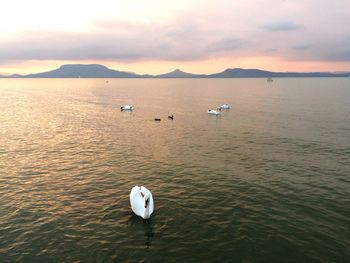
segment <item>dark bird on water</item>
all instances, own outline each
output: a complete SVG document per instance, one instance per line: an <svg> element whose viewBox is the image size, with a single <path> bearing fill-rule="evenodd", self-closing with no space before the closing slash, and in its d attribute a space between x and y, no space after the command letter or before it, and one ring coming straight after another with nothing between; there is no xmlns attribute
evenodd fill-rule
<svg viewBox="0 0 350 263"><path fill-rule="evenodd" d="M155 118L154 121L161 121L161 119L159 118Z"/></svg>
<svg viewBox="0 0 350 263"><path fill-rule="evenodd" d="M174 116L172 115L167 117L169 118L168 119L174 120L172 119L174 119Z"/></svg>

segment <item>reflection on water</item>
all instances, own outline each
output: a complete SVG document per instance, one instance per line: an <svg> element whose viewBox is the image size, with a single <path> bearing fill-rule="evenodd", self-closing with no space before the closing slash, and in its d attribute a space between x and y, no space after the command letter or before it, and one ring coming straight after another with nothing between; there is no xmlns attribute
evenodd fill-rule
<svg viewBox="0 0 350 263"><path fill-rule="evenodd" d="M272 84L263 79L194 79L132 80L112 79L108 81L99 79L0 79L0 262L117 262L191 262L206 261L227 262L232 260L240 262L345 262L349 256L348 221L350 197L349 164L350 154L349 79L275 79ZM134 185L144 185L152 191L155 203L155 213L148 222L132 215L129 202L129 193ZM218 117L207 115L208 108L214 108L227 102L233 107ZM133 112L120 112L120 106L126 104L136 105ZM168 120L168 115L174 115L174 120ZM155 122L153 118L161 118L162 122Z"/></svg>
<svg viewBox="0 0 350 263"><path fill-rule="evenodd" d="M155 234L154 229L152 222L153 219L155 215L153 214L151 218L147 219L144 219L138 216L137 216L133 213L131 213L129 219L127 223L129 228L133 231L140 234L140 239L145 240L144 243L146 247L146 249L150 249L152 244L152 240Z"/></svg>

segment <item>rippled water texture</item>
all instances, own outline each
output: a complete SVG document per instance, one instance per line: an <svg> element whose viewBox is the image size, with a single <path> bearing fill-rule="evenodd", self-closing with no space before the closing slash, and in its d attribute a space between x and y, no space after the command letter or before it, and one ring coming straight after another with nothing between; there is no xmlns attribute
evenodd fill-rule
<svg viewBox="0 0 350 263"><path fill-rule="evenodd" d="M350 79L326 79L276 79L270 84L264 79L182 79L144 80L96 79L4 79L0 81L0 262L136 262L141 261L164 262L346 262L350 256ZM134 185L144 185L152 191L156 209L150 221L144 221L132 215L129 204L129 192ZM218 117L208 115L206 111L224 103L232 104L232 108ZM120 106L127 103L135 105L134 112L120 112ZM174 120L168 120L166 116L174 114ZM162 118L161 122L155 122L153 118Z"/></svg>

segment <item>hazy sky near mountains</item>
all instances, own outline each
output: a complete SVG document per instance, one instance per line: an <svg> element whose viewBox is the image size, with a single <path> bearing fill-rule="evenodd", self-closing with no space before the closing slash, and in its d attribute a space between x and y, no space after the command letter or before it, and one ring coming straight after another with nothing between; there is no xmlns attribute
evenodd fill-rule
<svg viewBox="0 0 350 263"><path fill-rule="evenodd" d="M248 0L244 1L226 0L179 0L175 1L157 0L56 0L0 0L0 72L23 73L48 70L67 63L100 63L119 70L135 71L139 73L161 73L177 68L196 73L212 73L231 67L260 68L278 71L325 71L350 70L350 0Z"/></svg>

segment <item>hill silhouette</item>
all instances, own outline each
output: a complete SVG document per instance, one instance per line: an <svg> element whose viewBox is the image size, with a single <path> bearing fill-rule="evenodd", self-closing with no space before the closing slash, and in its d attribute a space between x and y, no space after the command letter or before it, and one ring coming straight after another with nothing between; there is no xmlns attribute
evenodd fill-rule
<svg viewBox="0 0 350 263"><path fill-rule="evenodd" d="M350 72L334 72L336 73L328 72L275 72L257 69L229 68L221 72L212 74L195 74L184 72L178 69L168 73L156 75L139 75L139 74L111 69L103 65L95 64L69 64L67 65L63 65L57 69L45 72L25 75L20 75L16 74L9 76L0 75L1 78L265 78L304 77L350 77Z"/></svg>

